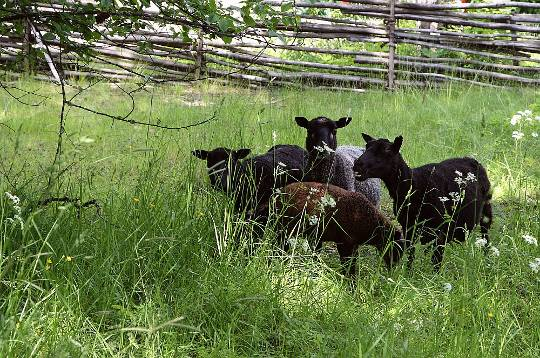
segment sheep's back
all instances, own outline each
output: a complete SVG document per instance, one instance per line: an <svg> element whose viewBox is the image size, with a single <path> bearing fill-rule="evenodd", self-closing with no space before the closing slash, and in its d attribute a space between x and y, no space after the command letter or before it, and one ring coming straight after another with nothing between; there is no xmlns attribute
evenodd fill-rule
<svg viewBox="0 0 540 358"><path fill-rule="evenodd" d="M381 194L381 180L376 178L372 178L362 181L354 180L355 191L364 194L372 204L378 207L380 206ZM336 149L336 153L343 157L347 164L348 170L351 174L350 174L354 179L354 161L360 157L365 152L365 148L353 146L341 146Z"/></svg>
<svg viewBox="0 0 540 358"><path fill-rule="evenodd" d="M411 209L418 213L413 216L418 216L420 220L426 220L426 224L431 227L443 225L438 229L446 230L446 224L445 212L453 216L453 227L466 227L470 229L480 221L482 215L481 211L485 202L489 200L490 184L485 170L481 164L474 159L467 158L453 158L437 163L431 163L413 169L413 184L415 188L411 201ZM475 176L475 180L465 180L470 172ZM459 195L459 200L454 202L455 195ZM461 185L457 182L461 180L465 181ZM456 171L461 172L460 176Z"/></svg>
<svg viewBox="0 0 540 358"><path fill-rule="evenodd" d="M326 241L334 241L338 238L352 240L359 244L369 240L374 232L382 226L391 229L393 224L361 193L350 192L334 185L329 185L313 182L301 182L291 184L282 189L282 195L277 208L283 209L285 215L291 218L298 218L303 214L311 216L315 215L324 221L325 231L322 238ZM336 204L334 208L328 205L321 211L321 201L325 196L334 198Z"/></svg>

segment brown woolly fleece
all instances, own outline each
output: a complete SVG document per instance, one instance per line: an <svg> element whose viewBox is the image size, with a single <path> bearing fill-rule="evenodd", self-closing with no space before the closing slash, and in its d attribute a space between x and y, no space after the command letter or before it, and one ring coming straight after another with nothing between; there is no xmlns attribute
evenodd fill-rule
<svg viewBox="0 0 540 358"><path fill-rule="evenodd" d="M298 228L298 224L304 215L307 219L317 217L317 223L311 225L306 222L309 231L317 230L320 235L320 241L330 241L336 243L342 264L354 257L359 245L364 244L373 245L381 252L388 266L398 261L402 252L401 248L402 234L362 193L348 191L334 185L311 182L301 182L288 185L281 190L281 194L276 201L276 208L281 217L283 225L289 232ZM354 262L346 273L352 274L355 272ZM330 197L334 199L336 206L327 205ZM395 245L389 245L392 241Z"/></svg>

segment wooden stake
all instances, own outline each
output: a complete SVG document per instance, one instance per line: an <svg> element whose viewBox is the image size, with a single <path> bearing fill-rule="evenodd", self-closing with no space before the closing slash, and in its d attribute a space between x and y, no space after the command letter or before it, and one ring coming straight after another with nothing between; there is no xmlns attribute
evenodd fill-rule
<svg viewBox="0 0 540 358"><path fill-rule="evenodd" d="M390 16L387 21L388 43L389 48L388 67L388 76L387 89L391 91L395 90L395 73L394 68L395 46L395 0L389 0Z"/></svg>

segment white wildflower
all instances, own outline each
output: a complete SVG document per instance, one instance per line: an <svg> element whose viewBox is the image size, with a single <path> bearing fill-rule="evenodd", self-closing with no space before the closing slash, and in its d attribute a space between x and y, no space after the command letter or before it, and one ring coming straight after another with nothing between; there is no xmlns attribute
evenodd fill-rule
<svg viewBox="0 0 540 358"><path fill-rule="evenodd" d="M329 153L331 153L335 152L334 150L327 145L326 144L325 142L324 146L324 150Z"/></svg>
<svg viewBox="0 0 540 358"><path fill-rule="evenodd" d="M462 172L458 171L459 170L455 170L455 174L459 176L460 177L463 175Z"/></svg>
<svg viewBox="0 0 540 358"><path fill-rule="evenodd" d="M319 191L319 189L312 187L311 187L309 191L310 196L312 194L318 193Z"/></svg>
<svg viewBox="0 0 540 358"><path fill-rule="evenodd" d="M532 111L530 110L525 110L522 112L524 116L528 117L532 116Z"/></svg>
<svg viewBox="0 0 540 358"><path fill-rule="evenodd" d="M494 246L492 246L490 247L491 255L497 257L501 256L500 255L500 252L498 248Z"/></svg>
<svg viewBox="0 0 540 358"><path fill-rule="evenodd" d="M276 142L277 138L277 134L275 130L273 130L272 133L272 138L273 142Z"/></svg>
<svg viewBox="0 0 540 358"><path fill-rule="evenodd" d="M532 137L537 138L539 136L537 132L532 132L531 136L532 134Z"/></svg>
<svg viewBox="0 0 540 358"><path fill-rule="evenodd" d="M310 225L316 225L319 221L319 217L316 215L311 215L313 216L309 216L308 221Z"/></svg>
<svg viewBox="0 0 540 358"><path fill-rule="evenodd" d="M439 200L444 203L445 202L449 200L449 198L445 196L441 197L439 197Z"/></svg>
<svg viewBox="0 0 540 358"><path fill-rule="evenodd" d="M288 239L288 243L292 249L295 249L298 242L298 239L296 237L292 237Z"/></svg>
<svg viewBox="0 0 540 358"><path fill-rule="evenodd" d="M460 201L461 194L457 192L449 192L449 194L448 194L452 199L455 203L456 202Z"/></svg>
<svg viewBox="0 0 540 358"><path fill-rule="evenodd" d="M330 194L326 193L321 199L321 201L320 201L323 208L327 206L332 207L332 208L336 206L336 202L335 200Z"/></svg>
<svg viewBox="0 0 540 358"><path fill-rule="evenodd" d="M527 234L523 235L522 234L522 238L529 244L536 246L538 245L537 240L536 238L531 235Z"/></svg>
<svg viewBox="0 0 540 358"><path fill-rule="evenodd" d="M278 162L278 166L285 167L286 167L286 164L282 162Z"/></svg>
<svg viewBox="0 0 540 358"><path fill-rule="evenodd" d="M276 188L274 191L274 193L279 195L282 194L281 188Z"/></svg>
<svg viewBox="0 0 540 358"><path fill-rule="evenodd" d="M443 286L443 290L446 292L450 292L453 288L452 284L450 283L444 283Z"/></svg>
<svg viewBox="0 0 540 358"><path fill-rule="evenodd" d="M303 252L309 252L310 250L311 249L307 240L302 240L302 242L301 243Z"/></svg>
<svg viewBox="0 0 540 358"><path fill-rule="evenodd" d="M22 210L20 206L20 198L15 195L5 191L5 195L9 198L8 199L12 201L14 212L15 210L15 215L11 218L6 218L6 221L11 223L18 222L22 231L24 228L24 221L22 218Z"/></svg>
<svg viewBox="0 0 540 358"><path fill-rule="evenodd" d="M537 273L540 272L540 258L535 258L533 261L529 262L529 266L533 272Z"/></svg>
<svg viewBox="0 0 540 358"><path fill-rule="evenodd" d="M517 140L519 140L523 138L524 137L524 133L520 131L513 131L512 133L512 137L516 139Z"/></svg>
<svg viewBox="0 0 540 358"><path fill-rule="evenodd" d="M5 195L12 201L13 205L14 205L18 206L20 203L20 198L15 195L12 194L8 192L5 192Z"/></svg>
<svg viewBox="0 0 540 358"><path fill-rule="evenodd" d="M478 238L475 242L475 246L479 248L485 247L487 244L487 239L483 238Z"/></svg>
<svg viewBox="0 0 540 358"><path fill-rule="evenodd" d="M511 125L515 126L515 125L519 123L521 119L521 115L517 114L513 116L510 121Z"/></svg>
<svg viewBox="0 0 540 358"><path fill-rule="evenodd" d="M466 181L475 182L477 179L475 175L473 173L469 172L468 172L466 177L465 179Z"/></svg>
<svg viewBox="0 0 540 358"><path fill-rule="evenodd" d="M464 184L466 184L466 182L462 177L458 176L459 177L454 178L454 181L460 186Z"/></svg>

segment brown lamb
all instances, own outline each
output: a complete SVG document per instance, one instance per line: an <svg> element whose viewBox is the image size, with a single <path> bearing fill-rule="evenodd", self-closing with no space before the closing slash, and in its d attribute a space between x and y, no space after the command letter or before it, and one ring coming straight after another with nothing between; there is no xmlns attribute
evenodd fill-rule
<svg viewBox="0 0 540 358"><path fill-rule="evenodd" d="M344 266L344 274L353 275L355 271L354 257L359 245L366 244L375 246L382 255L389 268L400 259L402 252L402 234L379 209L378 209L361 193L348 191L334 185L311 182L300 182L290 184L283 188L276 200L276 211L279 215L279 223L289 234L299 228L303 216L307 221L304 226L308 227L303 233L316 231L320 234L318 248L323 241L330 241L336 243L342 264L352 261L349 265Z"/></svg>

